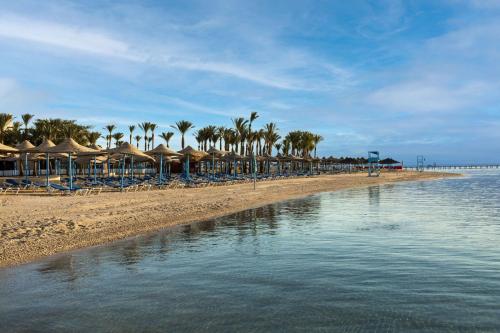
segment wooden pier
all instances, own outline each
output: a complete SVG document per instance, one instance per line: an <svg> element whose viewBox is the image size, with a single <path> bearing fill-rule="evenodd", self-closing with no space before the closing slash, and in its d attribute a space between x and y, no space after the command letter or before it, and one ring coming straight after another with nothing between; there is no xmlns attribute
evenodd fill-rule
<svg viewBox="0 0 500 333"><path fill-rule="evenodd" d="M478 164L476 165L430 165L424 166L422 167L426 170L443 170L462 169L496 169L500 168L500 164ZM417 170L417 166L409 167L405 166L405 169L410 170Z"/></svg>

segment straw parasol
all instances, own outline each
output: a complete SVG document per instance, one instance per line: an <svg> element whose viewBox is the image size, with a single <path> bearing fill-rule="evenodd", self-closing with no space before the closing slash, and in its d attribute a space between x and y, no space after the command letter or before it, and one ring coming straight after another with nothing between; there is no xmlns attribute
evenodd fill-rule
<svg viewBox="0 0 500 333"><path fill-rule="evenodd" d="M155 162L154 158L146 154L134 146L127 142L123 143L123 144L116 148L107 151L110 152L110 151L114 154L122 154L124 159L127 155L131 157L131 167L132 173L131 175L133 179L133 172L134 168L133 166L134 162L134 158L137 158L142 161L148 161ZM124 182L125 164L123 160L121 168L121 188L123 188Z"/></svg>
<svg viewBox="0 0 500 333"><path fill-rule="evenodd" d="M144 152L148 155L154 155L173 156L182 156L182 154L180 153L178 153L164 145L165 144L160 144L155 148L146 152Z"/></svg>
<svg viewBox="0 0 500 333"><path fill-rule="evenodd" d="M274 161L273 162L278 160L278 158L271 155L266 152L262 155L266 160L270 161Z"/></svg>
<svg viewBox="0 0 500 333"><path fill-rule="evenodd" d="M99 153L98 151L81 145L71 138L67 138L62 141L62 142L55 146L47 148L42 151L42 150L39 152L58 153L76 154L87 153Z"/></svg>
<svg viewBox="0 0 500 333"><path fill-rule="evenodd" d="M74 189L73 188L72 161L72 154L99 154L98 151L81 145L71 138L67 138L57 145L52 147L47 147L39 152L52 153L64 153L68 154L69 170L69 174L70 190Z"/></svg>
<svg viewBox="0 0 500 333"><path fill-rule="evenodd" d="M209 154L213 156L220 157L224 156L227 152L220 150L216 149L215 147L211 147L207 152Z"/></svg>
<svg viewBox="0 0 500 333"><path fill-rule="evenodd" d="M20 151L16 148L5 145L0 143L0 152L3 153L16 153Z"/></svg>
<svg viewBox="0 0 500 333"><path fill-rule="evenodd" d="M189 165L191 157L194 161L198 161L200 160L207 155L207 153L202 151L196 150L190 146L187 146L187 147L179 151L178 152L183 155L183 160L184 158L186 162L185 165L185 174L186 178L189 178Z"/></svg>
<svg viewBox="0 0 500 333"><path fill-rule="evenodd" d="M188 156L194 160L199 160L207 155L207 153L202 151L197 150L191 147L192 146L187 146L187 147L177 152L183 155L183 158L187 158L185 157Z"/></svg>
<svg viewBox="0 0 500 333"><path fill-rule="evenodd" d="M230 152L224 155L224 160L230 160L228 161L238 160L242 159L242 156L234 152Z"/></svg>
<svg viewBox="0 0 500 333"><path fill-rule="evenodd" d="M35 147L30 141L26 140L24 140L24 141L16 145L15 148L21 153L23 153L22 157L24 158L25 176L26 181L28 181L28 167L29 169L28 160L28 153L30 153L34 151Z"/></svg>
<svg viewBox="0 0 500 333"><path fill-rule="evenodd" d="M217 149L213 146L206 152L210 155L208 155L203 159L207 159L212 161L211 162L212 173L215 177L215 162L216 158L218 159L222 157L227 153L225 152ZM210 158L211 155L211 159Z"/></svg>
<svg viewBox="0 0 500 333"><path fill-rule="evenodd" d="M166 158L168 163L171 163L172 161L171 157L178 157L183 155L181 154L176 152L163 144L160 144L155 148L146 152L146 154L151 155L159 156L160 161L159 162L159 178L158 182L161 184L163 181L163 164Z"/></svg>
<svg viewBox="0 0 500 333"><path fill-rule="evenodd" d="M16 150L17 148L19 152L27 153L32 152L34 151L35 147L30 141L26 140L24 140L24 141L16 145Z"/></svg>
<svg viewBox="0 0 500 333"><path fill-rule="evenodd" d="M140 150L134 146L127 142L125 142L120 146L116 148L108 150L108 152L112 152L113 154L132 155L130 156L142 157L147 160L154 161L154 159Z"/></svg>

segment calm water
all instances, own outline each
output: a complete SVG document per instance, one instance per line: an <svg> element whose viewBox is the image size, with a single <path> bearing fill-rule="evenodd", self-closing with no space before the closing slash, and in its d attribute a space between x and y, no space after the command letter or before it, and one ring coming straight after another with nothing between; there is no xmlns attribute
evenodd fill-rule
<svg viewBox="0 0 500 333"><path fill-rule="evenodd" d="M0 271L0 332L33 331L96 331L117 332L155 331L161 332L222 331L232 332L297 331L500 331L500 173L492 171L468 172L467 178L380 186L325 194L251 210L227 217L104 246L52 257L36 263Z"/></svg>

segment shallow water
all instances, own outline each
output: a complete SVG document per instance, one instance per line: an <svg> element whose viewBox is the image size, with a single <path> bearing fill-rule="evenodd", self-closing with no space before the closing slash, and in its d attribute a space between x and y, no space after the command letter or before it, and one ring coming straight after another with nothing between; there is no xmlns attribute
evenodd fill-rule
<svg viewBox="0 0 500 333"><path fill-rule="evenodd" d="M36 263L0 270L0 332L33 331L104 331L108 332L165 331L185 332L198 331L256 332L281 331L500 331L500 171L467 171L468 177L425 182L410 182L320 194L303 199L271 205L222 218L102 246L51 257Z"/></svg>

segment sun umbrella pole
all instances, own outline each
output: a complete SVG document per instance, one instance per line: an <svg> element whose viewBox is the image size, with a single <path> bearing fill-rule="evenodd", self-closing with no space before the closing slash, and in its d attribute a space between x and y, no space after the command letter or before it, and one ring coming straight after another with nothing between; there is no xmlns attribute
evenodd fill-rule
<svg viewBox="0 0 500 333"><path fill-rule="evenodd" d="M215 155L213 152L212 157L212 173L214 180L215 178Z"/></svg>
<svg viewBox="0 0 500 333"><path fill-rule="evenodd" d="M160 158L159 173L159 184L162 184L163 182L163 154L160 154Z"/></svg>
<svg viewBox="0 0 500 333"><path fill-rule="evenodd" d="M29 170L28 169L29 165L28 167L28 155L29 154L25 153L25 180L28 181Z"/></svg>
<svg viewBox="0 0 500 333"><path fill-rule="evenodd" d="M94 170L94 184L98 183L97 182L97 168L96 159L96 155L93 156L94 164L93 168Z"/></svg>
<svg viewBox="0 0 500 333"><path fill-rule="evenodd" d="M189 179L189 170L190 172L189 166L190 160L190 156L188 153L186 160L186 168L185 172L186 176L186 179Z"/></svg>
<svg viewBox="0 0 500 333"><path fill-rule="evenodd" d="M124 180L125 164L125 154L122 158L121 165L122 163L121 168L121 179L120 186L121 190L123 190L124 184Z"/></svg>
<svg viewBox="0 0 500 333"><path fill-rule="evenodd" d="M69 169L69 187L71 191L73 188L73 181L72 176L73 178L72 163L72 158L71 153L68 153Z"/></svg>
<svg viewBox="0 0 500 333"><path fill-rule="evenodd" d="M131 159L131 178L133 181L134 177L134 157L132 154Z"/></svg>
<svg viewBox="0 0 500 333"><path fill-rule="evenodd" d="M49 153L46 153L46 185L48 189L49 185L49 159L50 161L49 157Z"/></svg>

